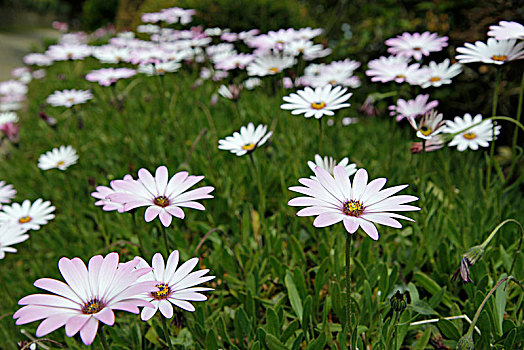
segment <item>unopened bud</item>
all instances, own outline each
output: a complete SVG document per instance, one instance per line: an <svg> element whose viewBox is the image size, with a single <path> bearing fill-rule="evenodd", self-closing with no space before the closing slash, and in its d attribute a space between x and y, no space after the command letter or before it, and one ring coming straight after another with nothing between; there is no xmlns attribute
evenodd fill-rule
<svg viewBox="0 0 524 350"><path fill-rule="evenodd" d="M471 248L463 255L460 266L457 270L453 276L453 280L458 277L459 271L462 280L467 283L474 283L470 276L470 272L469 267L473 265L483 256L484 250L483 246L478 245Z"/></svg>
<svg viewBox="0 0 524 350"><path fill-rule="evenodd" d="M390 304L393 310L398 313L401 313L406 309L407 305L407 296L408 292L401 293L398 289L395 294L390 298Z"/></svg>
<svg viewBox="0 0 524 350"><path fill-rule="evenodd" d="M473 350L474 348L474 344L472 336L468 334L465 335L459 339L456 349L459 350Z"/></svg>

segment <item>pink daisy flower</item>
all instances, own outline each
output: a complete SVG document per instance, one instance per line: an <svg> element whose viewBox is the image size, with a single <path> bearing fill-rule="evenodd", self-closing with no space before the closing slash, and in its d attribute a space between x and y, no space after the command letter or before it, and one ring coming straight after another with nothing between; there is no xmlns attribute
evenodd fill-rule
<svg viewBox="0 0 524 350"><path fill-rule="evenodd" d="M124 212L124 206L122 203L114 202L106 198L108 196L117 192L125 192L125 190L119 187L115 181L111 181L110 187L104 186L97 186L96 191L91 193L91 196L99 200L94 204L97 206L102 206L103 211L112 211L116 210L121 213ZM135 181L130 174L124 175L123 181Z"/></svg>
<svg viewBox="0 0 524 350"><path fill-rule="evenodd" d="M153 270L141 277L141 280L154 281L157 291L145 293L144 298L152 304L154 308L147 307L142 309L141 316L142 321L146 321L153 317L158 309L165 318L172 318L173 314L173 305L188 311L195 311L194 306L188 301L204 301L208 298L199 292L214 290L212 288L196 287L195 286L206 282L215 278L215 276L203 276L210 271L207 269L191 272L198 263L199 258L193 258L178 266L179 262L179 252L176 250L170 254L166 266L162 254L157 253L153 256L152 263ZM137 268L149 268L149 264L143 259L139 257L140 262Z"/></svg>
<svg viewBox="0 0 524 350"><path fill-rule="evenodd" d="M370 61L368 64L369 69L366 71L366 75L371 77L371 82L380 82L385 83L390 81L394 81L397 83L401 83L406 82L413 85L417 85L425 71L421 69L419 63L408 65L407 59L403 57L389 56L391 57L383 57Z"/></svg>
<svg viewBox="0 0 524 350"><path fill-rule="evenodd" d="M193 176L184 171L176 173L168 182L168 170L166 166L161 166L156 169L155 178L147 169L140 169L138 172L138 180L134 181L124 180L115 180L113 185L127 192L118 191L105 197L111 201L123 204L123 210L127 211L144 206L148 207L145 212L145 218L146 222L150 222L158 216L162 224L167 227L171 224L173 216L183 219L185 214L181 207L185 207L200 210L205 210L204 206L195 200L213 198L209 193L213 191L214 187L210 186L206 186L186 192L192 186L202 180L205 176Z"/></svg>
<svg viewBox="0 0 524 350"><path fill-rule="evenodd" d="M307 207L297 212L297 216L317 216L312 224L316 227L326 227L342 221L347 231L352 234L360 227L373 239L377 240L379 236L375 223L401 229L402 225L395 219L413 220L400 214L392 213L392 211L409 211L420 210L420 208L405 204L419 199L415 196L407 195L391 196L409 185L401 185L382 190L387 180L383 178L376 179L368 183L368 172L364 169L359 169L355 175L352 184L344 167L336 165L334 169L334 177L326 170L319 167L314 168L317 180L302 178L298 181L306 187L296 186L290 187L289 190L306 195L308 197L298 197L290 200L287 205L294 206L302 206Z"/></svg>
<svg viewBox="0 0 524 350"><path fill-rule="evenodd" d="M13 199L15 196L17 192L11 184L6 184L5 181L0 181L0 208L2 208L2 203L10 203L11 199Z"/></svg>
<svg viewBox="0 0 524 350"><path fill-rule="evenodd" d="M39 279L33 284L37 287L49 291L55 294L32 294L21 299L18 303L24 306L13 315L17 325L25 324L43 319L36 331L36 336L41 337L65 325L66 336L71 337L80 332L80 336L85 345L89 345L94 341L100 321L109 326L113 326L115 319L114 310L121 310L138 314L140 306L153 307L150 303L140 298L140 294L156 289L153 281L138 282L139 278L151 270L150 268L135 269L141 260L135 259L126 263L119 263L119 257L117 253L111 253L103 257L99 255L90 258L88 269L81 259L77 258L69 259L64 257L60 259L58 267L66 283L54 279L46 278Z"/></svg>
<svg viewBox="0 0 524 350"><path fill-rule="evenodd" d="M401 99L397 100L397 105L392 105L387 108L390 110L390 116L396 116L396 120L399 121L405 118L415 118L418 116L423 115L438 106L438 101L434 101L428 102L429 97L428 93L424 95L419 95L413 100L407 100Z"/></svg>
<svg viewBox="0 0 524 350"><path fill-rule="evenodd" d="M103 69L94 70L87 74L85 78L89 81L94 82L98 82L99 85L104 86L109 86L116 83L118 80L132 77L132 76L136 75L136 70L128 68L101 68Z"/></svg>
<svg viewBox="0 0 524 350"><path fill-rule="evenodd" d="M448 45L447 41L449 37L440 37L435 33L424 32L423 34L415 33L411 34L406 32L399 36L386 40L385 43L388 47L388 52L394 55L406 57L412 57L416 60L420 60L424 54L424 56L428 56L432 52L438 52Z"/></svg>

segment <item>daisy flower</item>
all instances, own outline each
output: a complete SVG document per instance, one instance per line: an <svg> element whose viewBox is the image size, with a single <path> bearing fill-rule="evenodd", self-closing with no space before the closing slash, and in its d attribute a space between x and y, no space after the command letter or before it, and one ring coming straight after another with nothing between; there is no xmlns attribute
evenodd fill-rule
<svg viewBox="0 0 524 350"><path fill-rule="evenodd" d="M24 231L31 230L39 230L41 225L45 225L56 216L53 213L55 209L48 200L44 202L41 198L32 203L28 200L24 200L22 204L14 203L8 206L4 205L0 214L0 223L12 222L21 227Z"/></svg>
<svg viewBox="0 0 524 350"><path fill-rule="evenodd" d="M516 22L500 21L498 25L493 25L489 27L490 31L488 33L489 36L493 36L496 40L519 39L524 39L524 26L521 24Z"/></svg>
<svg viewBox="0 0 524 350"><path fill-rule="evenodd" d="M255 56L250 54L245 54L230 54L216 61L215 66L216 69L227 70L239 69L243 69L255 59Z"/></svg>
<svg viewBox="0 0 524 350"><path fill-rule="evenodd" d="M334 167L337 165L342 167L347 171L348 176L353 175L357 171L357 167L355 163L349 164L349 160L348 157L344 157L338 164L334 158L326 156L323 159L320 155L316 154L314 160L316 161L308 161L308 165L313 172L315 172L315 168L318 167L328 171L332 176L334 173ZM313 179L316 179L315 175L310 177Z"/></svg>
<svg viewBox="0 0 524 350"><path fill-rule="evenodd" d="M76 163L78 159L78 156L75 149L71 146L63 146L63 145L58 148L54 148L53 150L49 151L44 154L40 155L38 162L38 167L42 170L47 170L55 168L64 171L70 166Z"/></svg>
<svg viewBox="0 0 524 350"><path fill-rule="evenodd" d="M73 106L78 104L82 104L93 98L92 93L88 90L77 90L74 89L70 90L56 91L47 98L46 102L53 106L63 106L69 108Z"/></svg>
<svg viewBox="0 0 524 350"><path fill-rule="evenodd" d="M284 47L284 53L291 56L299 56L301 53L306 61L313 60L317 58L328 56L331 52L331 49L325 48L320 44L314 44L312 41L300 39L299 40L295 40L285 44Z"/></svg>
<svg viewBox="0 0 524 350"><path fill-rule="evenodd" d="M134 69L126 68L101 68L103 69L94 70L87 74L85 78L89 81L94 82L98 82L99 85L104 86L109 86L115 83L119 80L129 78L137 74Z"/></svg>
<svg viewBox="0 0 524 350"><path fill-rule="evenodd" d="M167 227L171 224L173 216L184 220L185 214L181 207L185 207L200 210L205 210L204 206L195 200L213 198L209 193L213 191L215 187L209 186L205 186L186 192L191 187L203 179L205 176L193 176L184 171L177 173L168 180L168 170L166 166L161 166L156 169L155 177L146 169L143 168L138 171L138 180L134 181L124 180L114 180L115 186L127 192L118 191L105 197L113 202L124 204L123 210L127 211L144 206L148 207L145 212L145 221L149 222L153 220L158 216L163 226Z"/></svg>
<svg viewBox="0 0 524 350"><path fill-rule="evenodd" d="M262 81L258 78L257 78L253 77L255 78L250 78L244 81L243 84L244 87L249 90L253 90L256 87L261 85Z"/></svg>
<svg viewBox="0 0 524 350"><path fill-rule="evenodd" d="M199 260L198 258L193 258L178 266L179 262L179 253L177 249L170 254L166 265L162 254L156 253L152 259L152 264L153 270L141 277L139 281L153 281L157 289L152 292L144 293L143 298L152 304L155 307L146 307L142 309L141 316L142 321L146 321L152 318L159 309L165 318L172 318L173 314L173 305L188 311L195 311L194 306L188 301L204 301L208 298L199 292L214 290L212 288L196 287L195 286L206 282L215 278L215 276L204 276L210 271L207 269L191 272L196 266ZM136 268L149 268L149 264L144 259L137 257L140 261Z"/></svg>
<svg viewBox="0 0 524 350"><path fill-rule="evenodd" d="M2 208L2 203L10 203L11 199L13 199L15 196L17 192L14 188L13 185L9 184L6 185L5 181L0 181L0 208Z"/></svg>
<svg viewBox="0 0 524 350"><path fill-rule="evenodd" d="M242 85L239 85L231 84L227 86L225 85L221 85L218 90L218 94L227 99L234 100L238 100L239 97L242 90Z"/></svg>
<svg viewBox="0 0 524 350"><path fill-rule="evenodd" d="M396 219L414 220L399 214L391 212L396 211L409 211L420 210L420 208L405 204L419 199L415 196L407 195L391 196L409 185L401 185L382 190L386 182L386 178L378 178L368 183L368 174L366 170L361 168L356 172L352 184L345 168L341 166L334 166L334 177L326 170L319 167L314 168L317 180L302 178L298 180L305 187L297 186L288 188L292 191L306 195L308 197L298 197L290 200L287 205L294 206L302 206L307 207L297 212L297 216L317 216L312 224L316 227L326 227L342 221L347 231L353 235L360 226L368 236L375 240L380 238L375 223L397 228L403 227Z"/></svg>
<svg viewBox="0 0 524 350"><path fill-rule="evenodd" d="M407 118L410 124L416 132L416 136L425 140L429 140L440 133L444 130L445 123L442 119L443 115L434 110L432 110L426 113L425 113L418 123L417 122L414 117L409 117Z"/></svg>
<svg viewBox="0 0 524 350"><path fill-rule="evenodd" d="M442 137L442 134L438 134L433 136L429 139L425 141L424 145L423 142L413 142L411 147L410 148L411 153L422 153L425 149L425 152L429 152L434 151L440 149L445 145L446 141L444 137Z"/></svg>
<svg viewBox="0 0 524 350"><path fill-rule="evenodd" d="M272 131L267 132L267 125L258 125L256 130L253 123L249 123L247 127L243 126L241 127L240 132L234 132L232 136L227 136L225 139L219 140L218 149L227 150L239 156L241 156L251 152L263 145L272 136Z"/></svg>
<svg viewBox="0 0 524 350"><path fill-rule="evenodd" d="M431 86L435 87L439 87L445 84L451 84L451 79L453 78L462 72L462 67L460 64L456 63L450 66L450 59L445 59L444 61L438 64L433 61L429 63L429 66L422 68L426 73L419 82L422 88L427 88Z"/></svg>
<svg viewBox="0 0 524 350"><path fill-rule="evenodd" d="M28 239L29 235L24 232L27 232L19 226L8 223L0 223L0 260L4 258L6 252L11 253L16 253L17 249L11 247L11 246L22 242Z"/></svg>
<svg viewBox="0 0 524 350"><path fill-rule="evenodd" d="M65 332L68 337L72 337L79 332L84 344L89 345L93 343L99 325L99 321L109 326L113 326L115 319L114 310L120 310L139 314L139 306L152 306L150 303L140 298L140 294L154 290L154 283L147 281L138 282L139 278L151 270L147 268L135 269L141 260L137 259L124 263L119 263L119 255L113 252L104 257L100 255L95 256L90 259L87 267L81 259L77 258L69 259L65 257L61 258L58 265L61 274L66 282L48 278L38 279L33 285L55 294L35 294L29 295L19 300L18 304L23 306L13 316L17 325L25 324L43 319L36 331L36 337L42 337L65 325Z"/></svg>
<svg viewBox="0 0 524 350"><path fill-rule="evenodd" d="M320 119L323 115L334 116L334 110L349 107L350 103L345 103L352 95L352 93L345 94L348 88L343 88L339 86L333 88L330 84L323 87L318 87L314 90L308 87L303 90L297 91L297 93L293 93L289 96L284 96L283 99L286 103L279 106L283 109L290 110L293 115L302 114L307 118L314 116L316 119Z"/></svg>
<svg viewBox="0 0 524 350"><path fill-rule="evenodd" d="M91 196L99 200L94 204L97 206L102 206L102 210L107 211L111 211L116 210L121 213L124 212L124 204L112 201L107 198L108 195L118 192L126 192L125 190L119 187L115 181L111 181L110 187L102 186L97 186L96 191L91 193ZM130 174L126 174L123 179L125 181L135 181Z"/></svg>
<svg viewBox="0 0 524 350"><path fill-rule="evenodd" d="M384 42L389 47L387 51L391 54L409 58L412 57L416 60L421 60L423 55L428 56L432 52L438 52L448 45L447 41L449 37L440 37L435 33L424 32L423 34L417 33L410 34L406 32L401 35L387 40Z"/></svg>
<svg viewBox="0 0 524 350"><path fill-rule="evenodd" d="M406 82L413 85L417 85L422 75L426 73L420 69L420 65L416 63L409 66L406 58L401 56L391 56L389 57L380 57L379 59L371 60L368 64L369 69L366 71L366 75L371 77L371 82L380 82L385 83L390 81L394 81L397 83L402 83Z"/></svg>
<svg viewBox="0 0 524 350"><path fill-rule="evenodd" d="M488 120L482 121L482 115L478 114L473 118L470 114L466 113L463 118L455 117L453 121L449 120L446 121L446 126L442 132L453 134L458 133L447 146L457 146L458 151L464 151L468 148L474 150L478 150L479 147L488 147L490 141L493 141L493 125L492 120ZM494 134L497 135L500 133L501 126L495 126Z"/></svg>
<svg viewBox="0 0 524 350"><path fill-rule="evenodd" d="M172 61L167 61L163 62L148 63L142 64L138 67L138 73L143 73L149 76L158 75L164 75L165 73L177 71L181 66L180 62Z"/></svg>
<svg viewBox="0 0 524 350"><path fill-rule="evenodd" d="M131 53L131 49L127 47L118 47L114 45L106 45L94 48L92 55L102 63L106 63L113 64L122 62L126 62L130 60Z"/></svg>
<svg viewBox="0 0 524 350"><path fill-rule="evenodd" d="M296 60L290 56L276 56L269 54L261 56L257 57L254 61L247 66L248 75L252 76L254 75L259 76L274 75L294 65Z"/></svg>
<svg viewBox="0 0 524 350"><path fill-rule="evenodd" d="M418 95L414 100L410 100L406 101L402 99L397 100L397 105L392 105L387 108L390 110L390 116L396 116L396 120L399 121L405 118L414 118L418 116L423 115L434 108L438 106L438 101L434 101L428 102L429 97L428 93L424 95Z"/></svg>
<svg viewBox="0 0 524 350"><path fill-rule="evenodd" d="M27 85L17 80L6 80L8 81L4 81L0 82L0 95L11 96L16 96L23 95L27 94L28 90L28 89Z"/></svg>
<svg viewBox="0 0 524 350"><path fill-rule="evenodd" d="M62 45L51 45L48 49L45 54L53 60L55 61L72 60L81 60L91 55L92 51L91 47L87 45L83 44L64 44Z"/></svg>
<svg viewBox="0 0 524 350"><path fill-rule="evenodd" d="M8 123L17 123L18 121L18 117L16 113L12 112L1 112L0 115L0 126L1 126Z"/></svg>
<svg viewBox="0 0 524 350"><path fill-rule="evenodd" d="M524 58L524 41L517 44L515 39L509 40L497 40L493 38L489 38L486 43L479 41L475 42L475 44L465 43L465 47L460 47L455 50L461 54L456 56L456 59L461 63L481 62L486 63L491 63L501 65L509 61L518 60Z"/></svg>
<svg viewBox="0 0 524 350"><path fill-rule="evenodd" d="M53 64L53 60L49 57L44 54L38 53L31 53L23 57L23 62L28 65L45 66L49 66Z"/></svg>

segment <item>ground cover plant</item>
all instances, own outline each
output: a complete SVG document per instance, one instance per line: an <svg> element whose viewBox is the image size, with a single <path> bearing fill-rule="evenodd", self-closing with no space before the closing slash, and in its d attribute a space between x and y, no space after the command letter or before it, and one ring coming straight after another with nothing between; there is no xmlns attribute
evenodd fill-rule
<svg viewBox="0 0 524 350"><path fill-rule="evenodd" d="M447 38L434 33L405 33L384 42L383 57L360 63L355 56L331 61L331 49L315 41L322 29L303 28L261 33L250 28L238 34L217 28L189 28L194 10L172 8L144 15L136 32L115 33L106 28L91 34L67 32L66 24L55 24L64 31L59 43L25 57L27 66L14 72L15 79L0 83L1 104L2 158L0 165L0 277L1 281L0 330L1 348L68 348L154 349L158 348L223 349L519 349L524 343L522 271L522 151L518 142L524 85L516 86L520 97L515 115L498 115L502 74L514 74L511 64L524 57L523 26L512 21L492 25L488 40L456 48L457 55L435 63L430 56L448 46ZM478 111L444 116L437 110L448 102L431 97L441 89L453 89L453 81L472 61L495 66L493 89L492 114L481 116ZM494 141L506 128L511 136L506 142L508 155L495 153ZM358 91L363 82L376 91L367 96Z"/></svg>

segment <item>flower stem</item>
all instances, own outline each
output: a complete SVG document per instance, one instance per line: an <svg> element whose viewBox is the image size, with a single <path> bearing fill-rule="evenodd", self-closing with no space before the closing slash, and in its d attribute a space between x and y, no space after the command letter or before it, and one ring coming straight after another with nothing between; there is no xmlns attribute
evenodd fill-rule
<svg viewBox="0 0 524 350"><path fill-rule="evenodd" d="M136 215L136 211L132 210L131 212L133 224L133 231L132 231L137 237L139 242L140 250L142 254L147 255L146 252L146 250L142 240L141 234L140 234L138 229L137 228Z"/></svg>
<svg viewBox="0 0 524 350"><path fill-rule="evenodd" d="M500 229L503 226L507 223L512 222L519 226L520 230L520 240L517 248L514 255L511 267L507 275L511 275L513 271L517 258L521 248L524 234L524 229L521 224L517 220L513 219L507 219L495 227L491 233L481 245L480 247L484 250L486 247L488 245L495 235Z"/></svg>
<svg viewBox="0 0 524 350"><path fill-rule="evenodd" d="M252 151L249 155L251 162L253 166L253 171L255 172L255 176L257 181L257 185L259 194L260 207L259 210L262 218L264 217L265 211L265 195L263 191L261 180L260 173L256 164Z"/></svg>
<svg viewBox="0 0 524 350"><path fill-rule="evenodd" d="M397 325L400 317L400 313L396 312L395 311L394 323L393 321L394 339L394 350L397 350L398 348L397 329Z"/></svg>
<svg viewBox="0 0 524 350"><path fill-rule="evenodd" d="M169 349L172 350L173 348L169 334L168 329L167 323L165 317L161 316L160 317L162 321L162 325L164 333L165 339Z"/></svg>
<svg viewBox="0 0 524 350"><path fill-rule="evenodd" d="M109 350L110 349L108 345L107 340L104 329L103 325L100 329L99 334L100 340L102 344L102 348L105 350Z"/></svg>
<svg viewBox="0 0 524 350"><path fill-rule="evenodd" d="M495 127L496 127L495 123L492 123L492 139L491 143L489 159L487 171L486 182L486 193L488 193L490 188L491 182L491 178L492 166L495 161L494 157L495 139ZM501 69L499 68L497 69L495 87L494 91L492 107L492 117L496 116L498 101L499 90L501 77Z"/></svg>
<svg viewBox="0 0 524 350"><path fill-rule="evenodd" d="M344 232L346 239L345 256L346 262L345 266L346 278L346 333L350 332L352 331L351 324L351 265L351 251L352 245L351 243L352 235L348 233ZM351 334L350 336L350 344L351 342Z"/></svg>
<svg viewBox="0 0 524 350"><path fill-rule="evenodd" d="M422 200L423 202L424 196L423 181L424 171L425 165L426 141L424 138L422 141L422 147L421 162L419 168L419 180L418 178L419 184L419 192Z"/></svg>
<svg viewBox="0 0 524 350"><path fill-rule="evenodd" d="M318 149L319 155L322 155L322 122L322 118L320 118L319 120L318 118L319 124L319 134Z"/></svg>
<svg viewBox="0 0 524 350"><path fill-rule="evenodd" d="M166 251L166 256L168 256L170 255L170 251L168 241L166 230L165 226L163 224L159 225L161 226L163 235L164 243Z"/></svg>
<svg viewBox="0 0 524 350"><path fill-rule="evenodd" d="M518 135L519 131L517 125L514 131L512 147L512 153L513 157L512 162L508 176L508 181L513 174L513 172L517 163L516 146L517 148ZM520 88L518 105L517 109L516 120L518 124L522 113L524 98L524 71L523 71Z"/></svg>

